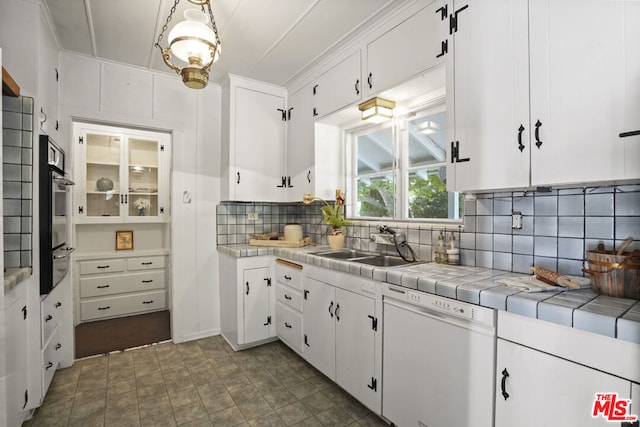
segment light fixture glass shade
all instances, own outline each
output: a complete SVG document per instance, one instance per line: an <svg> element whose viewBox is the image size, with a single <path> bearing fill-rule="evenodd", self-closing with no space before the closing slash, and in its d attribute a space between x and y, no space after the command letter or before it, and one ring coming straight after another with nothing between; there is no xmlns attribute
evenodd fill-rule
<svg viewBox="0 0 640 427"><path fill-rule="evenodd" d="M218 59L219 55L218 49L216 49L216 37L214 31L206 25L208 18L203 12L195 9L189 9L184 12L185 20L175 25L170 32L168 36L168 42L172 53L181 60L188 63L193 66L204 67Z"/></svg>
<svg viewBox="0 0 640 427"><path fill-rule="evenodd" d="M359 109L361 113L362 120L367 120L373 123L380 123L392 118L393 118L393 109L395 106L395 102L376 97L365 102L359 105Z"/></svg>

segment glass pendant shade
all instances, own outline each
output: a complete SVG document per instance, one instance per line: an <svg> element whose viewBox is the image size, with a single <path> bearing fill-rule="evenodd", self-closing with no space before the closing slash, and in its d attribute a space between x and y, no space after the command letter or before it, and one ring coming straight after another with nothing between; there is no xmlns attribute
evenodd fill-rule
<svg viewBox="0 0 640 427"><path fill-rule="evenodd" d="M395 102L376 97L365 102L359 105L359 109L361 113L362 120L366 120L373 123L381 123L389 119L393 118L393 109L395 106Z"/></svg>
<svg viewBox="0 0 640 427"><path fill-rule="evenodd" d="M218 59L219 55L216 44L216 37L214 31L206 25L208 18L203 12L195 9L189 9L184 12L185 20L175 25L168 35L168 42L172 52L175 57L194 66L201 68L206 66Z"/></svg>

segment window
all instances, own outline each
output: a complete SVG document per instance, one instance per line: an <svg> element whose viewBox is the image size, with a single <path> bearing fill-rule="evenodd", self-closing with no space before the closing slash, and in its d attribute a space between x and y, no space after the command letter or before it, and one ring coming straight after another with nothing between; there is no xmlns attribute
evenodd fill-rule
<svg viewBox="0 0 640 427"><path fill-rule="evenodd" d="M462 215L462 194L446 191L446 115L443 104L398 118L384 124L348 133L351 146L349 166L351 178L350 199L356 201L349 213L351 217L404 220L417 219L458 220Z"/></svg>

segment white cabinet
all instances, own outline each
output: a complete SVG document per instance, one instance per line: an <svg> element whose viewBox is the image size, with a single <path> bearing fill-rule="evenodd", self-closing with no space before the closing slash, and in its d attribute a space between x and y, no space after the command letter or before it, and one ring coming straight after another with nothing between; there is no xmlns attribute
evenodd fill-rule
<svg viewBox="0 0 640 427"><path fill-rule="evenodd" d="M59 78L58 51L54 41L54 37L50 33L48 24L44 22L44 17L40 16L41 23L38 29L38 74L37 91L38 97L37 101L40 106L40 111L35 113L35 120L43 133L50 135L55 139L59 128L58 117L58 84Z"/></svg>
<svg viewBox="0 0 640 427"><path fill-rule="evenodd" d="M626 380L508 341L498 339L497 348L496 383L496 410L495 427L510 426L534 427L546 425L580 425L607 426L612 424L602 416L593 419L592 414L596 393L618 393L619 399L630 399L631 383Z"/></svg>
<svg viewBox="0 0 640 427"><path fill-rule="evenodd" d="M5 334L4 341L5 345L6 369L6 422L8 426L20 425L24 418L22 414L28 407L29 400L28 391L28 342L25 338L28 332L27 318L30 314L27 309L24 289L14 289L4 296L4 320ZM5 417L0 417L1 421Z"/></svg>
<svg viewBox="0 0 640 427"><path fill-rule="evenodd" d="M380 413L379 376L376 372L376 354L377 328L376 305L374 296L369 296L334 286L305 276L303 295L303 357L311 364L376 413ZM359 282L354 276L353 282Z"/></svg>
<svg viewBox="0 0 640 427"><path fill-rule="evenodd" d="M314 117L319 118L336 111L361 99L362 84L361 83L361 55L360 50L358 50L322 74L316 81L312 89L314 105L313 113Z"/></svg>
<svg viewBox="0 0 640 427"><path fill-rule="evenodd" d="M280 202L285 200L287 187L291 185L286 175L285 166L286 89L255 81L231 76L223 87L222 150L223 181L222 186L222 200Z"/></svg>
<svg viewBox="0 0 640 427"><path fill-rule="evenodd" d="M302 351L302 308L303 304L302 289L302 267L301 265L277 259L275 267L276 287L276 300L275 319L276 335L290 347L300 354Z"/></svg>
<svg viewBox="0 0 640 427"><path fill-rule="evenodd" d="M273 258L267 257L235 258L225 254L220 254L220 295L225 304L221 304L221 333L235 351L271 341L276 337L275 318L275 292L273 288Z"/></svg>
<svg viewBox="0 0 640 427"><path fill-rule="evenodd" d="M442 42L445 38L447 27L442 21L439 9L445 5L443 0L423 2L428 5L369 43L366 48L367 55L366 68L364 75L364 89L367 96L389 89L433 67L445 63L442 53Z"/></svg>
<svg viewBox="0 0 640 427"><path fill-rule="evenodd" d="M619 137L621 133L639 130L638 111L640 88L637 77L640 73L638 30L625 24L640 19L640 6L629 1L566 0L551 2L511 1L506 8L503 2L487 0L478 2L453 2L453 10L461 10L453 37L453 56L449 55L447 92L450 100L448 111L450 153L449 190L464 191L630 180L640 178L640 166L628 158L636 158L640 152L640 136Z"/></svg>
<svg viewBox="0 0 640 427"><path fill-rule="evenodd" d="M163 222L169 221L170 211L169 185L171 148L169 134L80 123L74 123L74 140L75 176L77 183L74 193L74 213L77 223L96 223Z"/></svg>
<svg viewBox="0 0 640 427"><path fill-rule="evenodd" d="M168 304L166 285L166 257L162 255L154 256L142 256L115 258L105 258L94 260L83 260L78 263L80 290L80 321L86 321L104 319L167 309Z"/></svg>
<svg viewBox="0 0 640 427"><path fill-rule="evenodd" d="M314 167L315 160L314 151L315 144L314 123L314 98L312 85L310 84L290 95L288 100L287 141L286 148L287 168L287 175L291 177L291 186L288 190L287 201L292 202L298 202L302 200L305 193L314 193L313 184L315 180Z"/></svg>
<svg viewBox="0 0 640 427"><path fill-rule="evenodd" d="M62 360L63 347L62 340L62 327L60 323L65 315L64 311L70 309L63 304L67 299L65 295L65 288L59 284L46 296L41 300L41 377L42 393L41 395L43 400L51 383L52 379Z"/></svg>

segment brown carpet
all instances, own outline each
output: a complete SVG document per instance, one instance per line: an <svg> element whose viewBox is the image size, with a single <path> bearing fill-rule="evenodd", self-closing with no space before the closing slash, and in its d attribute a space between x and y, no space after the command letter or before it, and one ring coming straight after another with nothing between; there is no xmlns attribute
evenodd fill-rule
<svg viewBox="0 0 640 427"><path fill-rule="evenodd" d="M168 310L151 313L105 320L82 323L75 327L75 342L76 358L81 358L139 346L154 343L171 339L170 324L170 314Z"/></svg>

